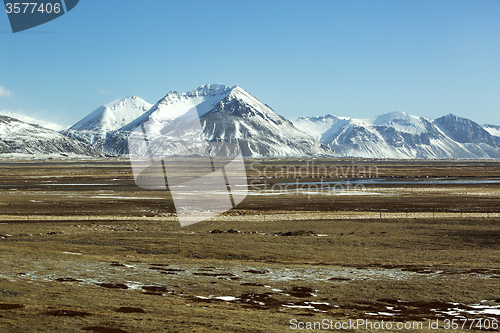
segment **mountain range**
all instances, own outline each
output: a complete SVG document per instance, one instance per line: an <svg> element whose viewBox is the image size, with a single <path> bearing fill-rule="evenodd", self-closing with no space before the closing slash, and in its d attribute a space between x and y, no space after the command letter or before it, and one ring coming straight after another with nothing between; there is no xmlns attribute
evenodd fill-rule
<svg viewBox="0 0 500 333"><path fill-rule="evenodd" d="M229 87L221 84L205 85L186 93L170 92L153 106L135 95L119 99L98 108L69 128L56 132L38 125L28 124L38 122L31 118L0 117L0 153L22 152L29 154L49 153L70 154L89 156L119 156L124 157L128 155L128 138L134 130L145 125L165 135L189 141L191 137L186 128L199 117L203 138L210 142L227 142L238 143L244 157L349 157L406 159L415 158L445 159L452 158L500 158L500 126L490 125L479 125L471 120L450 114L433 120L400 112L392 112L368 119L361 119L328 115L317 117L301 117L292 122L284 118L239 86ZM47 138L47 142L37 141L37 150L28 138L37 132L44 134L37 136ZM170 146L166 154L182 155L182 151ZM194 106L198 117L190 117Z"/></svg>
<svg viewBox="0 0 500 333"><path fill-rule="evenodd" d="M391 158L398 159L421 158L441 159L450 158L500 158L500 146L499 127L491 125L482 126L468 119L462 118L451 114L432 120L428 118L409 115L403 112L392 112L368 119L360 119L327 115L319 117L302 117L293 122L295 126L314 137L334 150L341 156L349 156L369 158Z"/></svg>

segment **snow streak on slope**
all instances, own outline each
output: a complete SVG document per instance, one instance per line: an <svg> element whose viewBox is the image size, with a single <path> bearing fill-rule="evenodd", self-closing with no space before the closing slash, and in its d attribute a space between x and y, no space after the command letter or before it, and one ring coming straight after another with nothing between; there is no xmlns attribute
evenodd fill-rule
<svg viewBox="0 0 500 333"><path fill-rule="evenodd" d="M1 110L3 111L0 111L0 116L6 116L17 119L26 123L31 124L36 124L49 129L56 131L60 131L65 129L66 127L58 124L42 120L36 119L31 117L16 113L5 110Z"/></svg>
<svg viewBox="0 0 500 333"><path fill-rule="evenodd" d="M70 130L90 130L104 132L116 130L127 124L141 115L152 107L152 104L150 104L138 97L134 96L129 96L124 98L118 99L98 108L70 128Z"/></svg>
<svg viewBox="0 0 500 333"><path fill-rule="evenodd" d="M25 154L36 155L65 154L89 156L102 156L102 153L79 141L67 137L57 132L45 128L38 125L29 124L16 119L5 116L0 116L0 154Z"/></svg>
<svg viewBox="0 0 500 333"><path fill-rule="evenodd" d="M500 126L486 124L482 126L487 132L494 136L500 137Z"/></svg>

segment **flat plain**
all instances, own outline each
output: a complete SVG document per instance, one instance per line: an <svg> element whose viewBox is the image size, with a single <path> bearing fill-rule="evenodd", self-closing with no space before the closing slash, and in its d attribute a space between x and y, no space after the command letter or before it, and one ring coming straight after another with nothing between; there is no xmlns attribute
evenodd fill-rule
<svg viewBox="0 0 500 333"><path fill-rule="evenodd" d="M136 187L128 160L0 160L0 332L289 332L299 330L290 323L329 322L331 327L352 321L414 325L409 331L437 331L428 327L429 321L438 321L442 331L448 320L468 319L467 325L453 331L491 330L500 317L500 161L391 161L350 159L338 160L258 160L246 161L250 190L245 200L237 207L215 218L181 228L177 220L169 191L150 191ZM342 331L371 331L367 326L348 327Z"/></svg>

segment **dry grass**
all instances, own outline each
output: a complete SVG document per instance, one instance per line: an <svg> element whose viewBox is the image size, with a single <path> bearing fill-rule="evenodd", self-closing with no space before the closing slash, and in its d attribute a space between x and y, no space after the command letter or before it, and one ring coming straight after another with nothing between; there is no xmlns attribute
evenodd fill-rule
<svg viewBox="0 0 500 333"><path fill-rule="evenodd" d="M498 188L492 185L389 187L369 188L378 195L303 195L292 193L276 196L249 196L238 208L214 219L182 228L177 223L168 193L142 191L135 187L127 162L88 161L80 163L59 162L49 163L3 164L0 197L0 252L0 331L5 332L135 332L289 332L290 320L309 321L363 319L391 321L422 321L426 329L427 319L446 319L452 309L471 318L500 316L471 314L473 304L500 307L500 241ZM474 177L498 176L498 164L487 162L465 163L456 168L437 163L381 163L379 172L385 174L423 176L433 173L440 176L447 170L450 174ZM299 161L269 161L270 165L291 164Z"/></svg>

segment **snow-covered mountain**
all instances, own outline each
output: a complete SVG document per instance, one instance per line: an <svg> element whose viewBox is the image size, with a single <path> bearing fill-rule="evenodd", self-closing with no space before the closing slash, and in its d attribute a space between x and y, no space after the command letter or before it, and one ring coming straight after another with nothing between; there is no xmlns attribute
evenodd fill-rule
<svg viewBox="0 0 500 333"><path fill-rule="evenodd" d="M144 112L149 110L153 105L136 96L129 96L124 98L118 99L111 102L98 108L71 127L70 130L90 130L94 131L105 132L117 130L143 114Z"/></svg>
<svg viewBox="0 0 500 333"><path fill-rule="evenodd" d="M17 119L5 116L0 116L0 154L18 154L41 155L49 155L58 154L66 156L95 156L93 157L103 156L103 154L86 144L74 139L69 138L59 133L35 124L26 123Z"/></svg>
<svg viewBox="0 0 500 333"><path fill-rule="evenodd" d="M124 155L128 154L127 138L134 129L146 123L152 132L159 132L163 135L189 140L190 132L185 130L198 118L203 131L204 139L210 142L228 142L239 143L244 157L286 157L309 156L335 156L332 150L297 128L289 121L275 113L272 109L258 100L239 86L230 87L217 85L205 85L187 93L170 92L146 112L118 130L105 132L65 130L64 134L81 140L104 152L109 155ZM189 116L192 108L196 107L197 115ZM182 152L169 149L168 153L175 154ZM182 126L178 126L179 122L183 122Z"/></svg>
<svg viewBox="0 0 500 333"><path fill-rule="evenodd" d="M318 117L302 117L293 122L295 126L326 144L342 156L364 157L371 158L500 158L500 142L484 128L470 120L451 115L445 116L433 121L427 118L409 115L403 112L393 112L368 119L358 119L329 115Z"/></svg>
<svg viewBox="0 0 500 333"><path fill-rule="evenodd" d="M3 111L0 111L0 116L5 116L17 119L26 123L32 124L36 124L49 129L56 131L60 131L65 129L66 127L58 124L42 120L37 119L17 113L5 110L1 110Z"/></svg>

